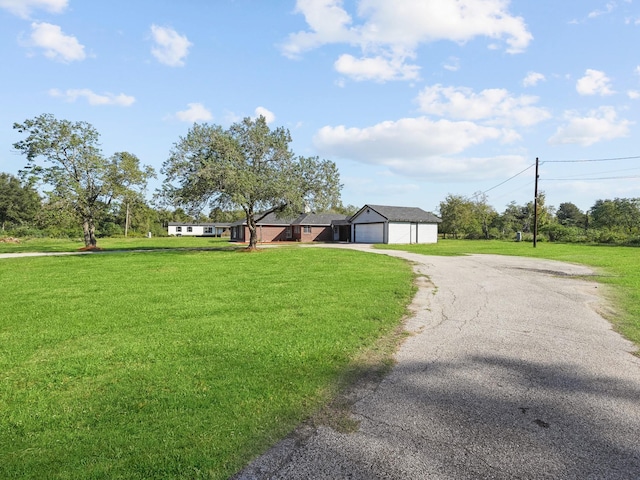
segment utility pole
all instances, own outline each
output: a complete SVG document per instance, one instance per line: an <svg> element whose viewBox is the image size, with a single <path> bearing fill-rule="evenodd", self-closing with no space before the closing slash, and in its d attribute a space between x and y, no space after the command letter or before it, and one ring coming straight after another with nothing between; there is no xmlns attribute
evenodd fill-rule
<svg viewBox="0 0 640 480"><path fill-rule="evenodd" d="M539 164L539 160L536 156L535 179L534 202L534 217L533 240L533 246L535 249L537 245L538 223L538 182L539 176L538 172Z"/></svg>
<svg viewBox="0 0 640 480"><path fill-rule="evenodd" d="M127 200L126 206L125 225L124 235L126 238L128 234L129 224L130 212L129 207L129 203Z"/></svg>

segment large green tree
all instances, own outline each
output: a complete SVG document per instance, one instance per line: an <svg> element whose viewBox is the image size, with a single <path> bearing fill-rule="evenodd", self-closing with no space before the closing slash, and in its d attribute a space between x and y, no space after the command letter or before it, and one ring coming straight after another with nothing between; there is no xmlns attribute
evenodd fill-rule
<svg viewBox="0 0 640 480"><path fill-rule="evenodd" d="M82 225L85 247L95 247L97 243L96 234L96 220L104 205L117 198L121 198L135 186L143 187L153 172L148 166L140 170L139 162L130 154L117 154L108 159L103 156L99 147L99 134L93 126L86 122L71 122L67 120L59 120L50 114L43 114L35 118L26 120L21 124L15 123L13 128L27 135L25 139L13 144L16 149L27 157L27 168L22 172L28 177L37 179L51 187L51 195L60 200L59 205L69 210Z"/></svg>
<svg viewBox="0 0 640 480"><path fill-rule="evenodd" d="M290 149L291 136L288 130L283 128L270 129L264 117L254 119L246 118L224 130L220 125L196 124L174 145L169 158L163 165L162 173L166 175L162 193L166 200L176 206L181 204L193 212L203 209L207 205L227 209L242 208L250 233L249 248L255 248L257 244L256 224L271 212L300 213L307 206L315 211L323 211L340 205L340 191L339 174L335 163L315 157L296 157Z"/></svg>
<svg viewBox="0 0 640 480"><path fill-rule="evenodd" d="M597 228L602 228L622 232L626 234L631 234L640 230L640 198L616 198L613 200L597 200L591 209L592 225Z"/></svg>
<svg viewBox="0 0 640 480"><path fill-rule="evenodd" d="M558 209L556 213L556 218L560 224L564 226L571 227L584 226L585 222L585 214L574 204L570 202L565 202L560 204Z"/></svg>
<svg viewBox="0 0 640 480"><path fill-rule="evenodd" d="M439 207L439 215L442 220L441 230L444 235L449 234L456 238L467 235L474 228L473 225L475 223L474 214L474 203L465 196L449 194L444 201L441 201Z"/></svg>
<svg viewBox="0 0 640 480"><path fill-rule="evenodd" d="M12 225L19 225L33 220L35 217L41 205L41 199L31 184L24 184L16 177L7 173L0 173L0 230L5 231L7 224Z"/></svg>

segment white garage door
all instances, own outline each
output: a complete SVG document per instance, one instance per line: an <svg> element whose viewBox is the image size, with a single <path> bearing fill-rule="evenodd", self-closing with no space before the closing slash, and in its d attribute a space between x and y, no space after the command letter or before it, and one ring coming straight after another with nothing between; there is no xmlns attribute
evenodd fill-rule
<svg viewBox="0 0 640 480"><path fill-rule="evenodd" d="M373 223L371 224L354 224L355 233L355 237L354 241L357 243L384 243L384 223Z"/></svg>

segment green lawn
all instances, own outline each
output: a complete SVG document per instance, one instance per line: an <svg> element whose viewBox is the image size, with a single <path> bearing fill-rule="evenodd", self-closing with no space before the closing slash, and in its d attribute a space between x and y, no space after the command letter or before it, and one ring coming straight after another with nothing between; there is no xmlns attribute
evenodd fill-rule
<svg viewBox="0 0 640 480"><path fill-rule="evenodd" d="M222 239L182 238L102 239L98 245L105 250L180 249L172 251L103 253L78 256L1 259L0 267L0 478L32 479L49 478L60 479L227 478L328 400L352 360L396 327L413 292L411 267L398 259L352 251L287 247L246 254ZM640 345L640 248L539 243L535 250L530 243L444 240L435 245L383 246L432 255L491 253L539 257L592 265L600 273L596 280L610 286L617 312L611 319L624 335ZM0 244L0 252L31 251L74 251L83 245L75 242L40 239L14 244Z"/></svg>
<svg viewBox="0 0 640 480"><path fill-rule="evenodd" d="M395 329L413 293L413 275L408 264L397 259L358 252L321 249L280 248L251 253L221 250L105 253L77 256L0 259L0 479L79 479L226 478L325 403L350 361L381 337ZM121 248L121 242L102 242L102 247Z"/></svg>
<svg viewBox="0 0 640 480"><path fill-rule="evenodd" d="M98 247L103 250L140 249L185 248L220 248L224 247L235 248L240 247L236 244L229 243L228 238L202 237L184 237L164 237L142 238L138 237L102 238L98 240ZM41 252L65 252L76 251L85 246L82 240L42 238L31 238L29 239L22 239L17 243L4 243L0 240L0 253Z"/></svg>
<svg viewBox="0 0 640 480"><path fill-rule="evenodd" d="M606 246L539 242L534 249L532 243L518 242L468 240L439 240L438 244L426 245L387 245L378 247L402 250L431 255L459 255L475 253L513 255L550 259L593 266L599 274L596 281L614 287L608 290L609 298L617 311L608 318L622 334L640 347L640 247Z"/></svg>

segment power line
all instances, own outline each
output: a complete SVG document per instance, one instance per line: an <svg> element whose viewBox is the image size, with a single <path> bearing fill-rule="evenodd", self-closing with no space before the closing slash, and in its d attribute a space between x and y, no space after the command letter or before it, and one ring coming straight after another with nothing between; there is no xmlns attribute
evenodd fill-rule
<svg viewBox="0 0 640 480"><path fill-rule="evenodd" d="M579 180L583 181L600 180L606 180L629 179L635 179L640 178L640 175L634 176L616 176L610 177L588 178L579 178L575 177L563 178L544 178L544 181L566 181Z"/></svg>
<svg viewBox="0 0 640 480"><path fill-rule="evenodd" d="M589 159L567 160L546 160L540 163L571 163L594 162L600 162L617 161L637 159L640 159L640 156L631 156L627 157L604 158L598 159Z"/></svg>
<svg viewBox="0 0 640 480"><path fill-rule="evenodd" d="M528 166L528 167L516 174L504 181L482 192L482 194L485 194L490 191L504 184L517 177L531 168L535 166L535 163Z"/></svg>

